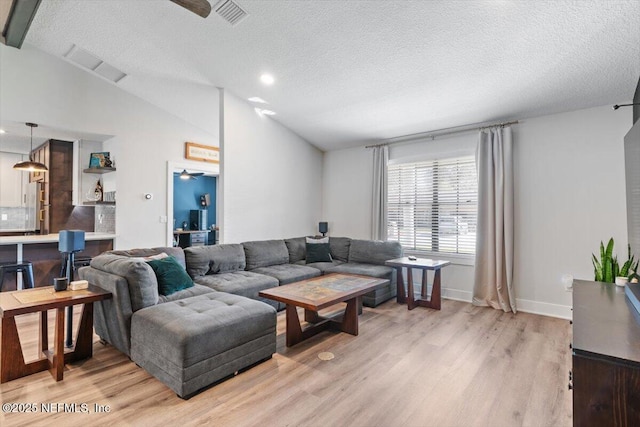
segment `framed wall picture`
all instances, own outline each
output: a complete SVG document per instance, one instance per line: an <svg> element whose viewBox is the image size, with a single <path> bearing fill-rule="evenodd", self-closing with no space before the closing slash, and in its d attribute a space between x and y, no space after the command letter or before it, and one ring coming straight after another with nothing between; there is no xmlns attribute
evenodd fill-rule
<svg viewBox="0 0 640 427"><path fill-rule="evenodd" d="M91 153L90 158L89 164L89 168L107 167L111 167L112 163L110 159L110 152L97 152L95 153Z"/></svg>
<svg viewBox="0 0 640 427"><path fill-rule="evenodd" d="M185 158L191 160L202 161L206 162L219 164L220 157L219 152L219 148L214 146L210 146L199 144L192 142L185 142Z"/></svg>

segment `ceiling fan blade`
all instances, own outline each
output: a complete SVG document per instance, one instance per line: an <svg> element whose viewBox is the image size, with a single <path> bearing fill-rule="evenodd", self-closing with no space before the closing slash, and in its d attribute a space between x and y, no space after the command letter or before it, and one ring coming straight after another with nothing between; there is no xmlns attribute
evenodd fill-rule
<svg viewBox="0 0 640 427"><path fill-rule="evenodd" d="M206 0L170 0L173 2L204 18L208 17L211 11L211 4Z"/></svg>
<svg viewBox="0 0 640 427"><path fill-rule="evenodd" d="M191 177L195 177L204 175L204 173L202 172L193 172L195 173L189 173L189 175L193 176Z"/></svg>

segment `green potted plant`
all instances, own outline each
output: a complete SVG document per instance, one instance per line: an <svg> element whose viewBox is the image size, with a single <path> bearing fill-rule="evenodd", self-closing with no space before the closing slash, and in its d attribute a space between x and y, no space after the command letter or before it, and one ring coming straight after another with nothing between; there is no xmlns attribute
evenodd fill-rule
<svg viewBox="0 0 640 427"><path fill-rule="evenodd" d="M614 240L612 237L608 242L606 249L602 241L600 245L600 260L592 253L592 259L594 270L595 280L603 282L616 283L616 278L620 278L619 283L623 285L637 269L640 261L635 261L635 256L631 254L631 248L628 244L628 259L623 263L622 267L620 267L616 256L613 255Z"/></svg>

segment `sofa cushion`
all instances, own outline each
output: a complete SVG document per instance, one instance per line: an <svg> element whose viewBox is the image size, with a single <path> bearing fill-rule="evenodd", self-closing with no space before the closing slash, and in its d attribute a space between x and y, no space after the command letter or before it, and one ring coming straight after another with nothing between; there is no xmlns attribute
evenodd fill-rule
<svg viewBox="0 0 640 427"><path fill-rule="evenodd" d="M90 264L93 268L123 277L127 280L131 302L131 307L134 312L140 309L157 304L159 296L158 289L158 282L152 268L145 262L138 259L127 256L106 253L97 256L93 258Z"/></svg>
<svg viewBox="0 0 640 427"><path fill-rule="evenodd" d="M187 263L187 271L194 279L209 274L214 274L245 270L246 265L244 249L241 244L220 244L222 245L198 246L193 246L185 249L185 255Z"/></svg>
<svg viewBox="0 0 640 427"><path fill-rule="evenodd" d="M124 256L129 257L136 257L143 258L148 257L162 253L166 253L167 255L174 256L179 263L184 267L186 267L185 256L183 249L180 247L157 247L153 248L141 248L126 250L116 250L105 252L109 254Z"/></svg>
<svg viewBox="0 0 640 427"><path fill-rule="evenodd" d="M262 267L254 269L253 272L270 276L278 279L280 285L283 285L319 276L322 273L318 269L306 266L290 264L285 264L283 265L277 265L266 267Z"/></svg>
<svg viewBox="0 0 640 427"><path fill-rule="evenodd" d="M315 268L319 270L323 273L324 273L334 267L343 264L343 262L341 261L334 260L331 262L319 262L307 264L305 260L302 260L295 264L300 265L305 265L309 267Z"/></svg>
<svg viewBox="0 0 640 427"><path fill-rule="evenodd" d="M391 280L394 269L391 267L380 265L361 263L350 263L352 262L338 265L331 268L326 271L328 273L336 273L355 274Z"/></svg>
<svg viewBox="0 0 640 427"><path fill-rule="evenodd" d="M194 283L194 286L188 288L183 290L178 291L169 295L159 295L158 304L169 302L191 297L205 294L209 293L216 292L215 290L205 286Z"/></svg>
<svg viewBox="0 0 640 427"><path fill-rule="evenodd" d="M203 276L196 278L196 282L201 285L205 286L216 291L225 292L250 298L262 301L271 305L277 309L278 305L276 301L266 299L258 296L258 293L262 290L276 287L280 284L277 279L273 277L248 271L237 271Z"/></svg>
<svg viewBox="0 0 640 427"><path fill-rule="evenodd" d="M349 254L351 239L346 237L330 237L329 239L330 249L331 255L334 260L338 260L344 262L348 262L349 258Z"/></svg>
<svg viewBox="0 0 640 427"><path fill-rule="evenodd" d="M393 241L376 241L351 239L348 262L362 263L384 265L385 261L392 259L398 258L402 256L402 248L399 242Z"/></svg>
<svg viewBox="0 0 640 427"><path fill-rule="evenodd" d="M245 242L242 244L244 249L246 261L246 270L253 270L257 268L285 264L289 263L289 253L284 240L268 240L264 241L257 241Z"/></svg>
<svg viewBox="0 0 640 427"><path fill-rule="evenodd" d="M306 258L306 243L304 237L285 239L285 244L287 247L289 254L289 263L294 264Z"/></svg>
<svg viewBox="0 0 640 427"><path fill-rule="evenodd" d="M217 354L262 335L266 332L275 334L276 318L276 311L272 308L253 300L221 292L215 292L167 303L139 311L132 317L132 339L140 340L140 344L152 347L162 354L164 360L180 365L191 365L199 361L205 355ZM171 340L163 336L162 332L175 334Z"/></svg>
<svg viewBox="0 0 640 427"><path fill-rule="evenodd" d="M181 266L175 258L171 256L160 259L147 261L155 273L158 284L158 291L160 295L170 295L178 291L192 287L194 284L191 278L187 273L183 266Z"/></svg>

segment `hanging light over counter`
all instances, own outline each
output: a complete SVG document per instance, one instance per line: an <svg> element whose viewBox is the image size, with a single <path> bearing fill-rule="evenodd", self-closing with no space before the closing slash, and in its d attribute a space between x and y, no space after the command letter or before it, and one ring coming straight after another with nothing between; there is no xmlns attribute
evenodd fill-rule
<svg viewBox="0 0 640 427"><path fill-rule="evenodd" d="M13 167L14 169L32 172L47 172L48 168L44 164L37 162L33 161L33 128L39 126L34 123L24 123L31 128L31 142L29 156L29 160L16 163Z"/></svg>

